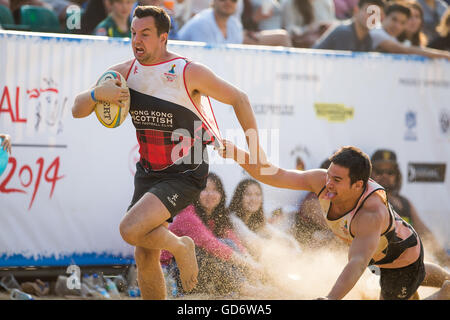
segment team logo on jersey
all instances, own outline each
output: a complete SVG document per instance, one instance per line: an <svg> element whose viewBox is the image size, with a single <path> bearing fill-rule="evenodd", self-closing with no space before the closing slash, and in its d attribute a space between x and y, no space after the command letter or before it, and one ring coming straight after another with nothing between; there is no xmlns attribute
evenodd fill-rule
<svg viewBox="0 0 450 320"><path fill-rule="evenodd" d="M176 65L174 63L169 70L168 72L164 73L164 77L165 76L167 81L172 82L176 79L177 75L175 73L175 69Z"/></svg>
<svg viewBox="0 0 450 320"><path fill-rule="evenodd" d="M347 221L346 219L342 228L341 226L341 230L346 234L348 234L348 226Z"/></svg>

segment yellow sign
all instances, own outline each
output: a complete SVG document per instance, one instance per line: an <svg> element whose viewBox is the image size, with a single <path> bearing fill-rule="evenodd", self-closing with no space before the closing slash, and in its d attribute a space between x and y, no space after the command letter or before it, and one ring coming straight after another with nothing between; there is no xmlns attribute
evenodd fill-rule
<svg viewBox="0 0 450 320"><path fill-rule="evenodd" d="M354 115L354 107L348 107L343 104L329 103L315 103L314 106L316 113L317 117L326 119L330 122L344 122L348 119L353 119Z"/></svg>

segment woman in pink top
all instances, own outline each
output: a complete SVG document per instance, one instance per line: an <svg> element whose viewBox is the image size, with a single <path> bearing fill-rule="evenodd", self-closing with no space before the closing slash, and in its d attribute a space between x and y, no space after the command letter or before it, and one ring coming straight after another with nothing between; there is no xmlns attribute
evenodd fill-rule
<svg viewBox="0 0 450 320"><path fill-rule="evenodd" d="M227 210L225 206L226 197L221 180L215 173L209 173L206 188L201 192L197 201L180 212L169 226L169 230L178 236L188 236L192 238L196 246L197 259L199 264L198 284L192 292L199 293L217 294L221 295L239 291L240 281L244 278L243 270L252 263L242 254L246 251L233 231ZM171 254L162 250L161 263L170 265L172 271L175 262Z"/></svg>

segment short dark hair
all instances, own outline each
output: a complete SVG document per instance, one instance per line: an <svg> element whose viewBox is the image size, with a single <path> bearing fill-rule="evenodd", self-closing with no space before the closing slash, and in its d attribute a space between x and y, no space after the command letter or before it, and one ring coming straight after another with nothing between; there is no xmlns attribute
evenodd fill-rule
<svg viewBox="0 0 450 320"><path fill-rule="evenodd" d="M164 33L169 33L171 25L171 21L169 16L163 8L155 6L137 6L134 12L133 17L142 18L150 16L154 18L156 29L157 27L158 36Z"/></svg>
<svg viewBox="0 0 450 320"><path fill-rule="evenodd" d="M399 2L397 2L389 4L386 9L385 14L387 16L394 12L399 12L404 14L408 17L406 18L410 18L411 14L411 13L410 9L406 3L402 3L401 1Z"/></svg>
<svg viewBox="0 0 450 320"><path fill-rule="evenodd" d="M369 4L377 5L379 7L384 10L386 4L384 0L359 0L358 5L359 8L362 8L364 5Z"/></svg>
<svg viewBox="0 0 450 320"><path fill-rule="evenodd" d="M334 153L329 159L332 163L349 169L349 174L351 185L361 179L364 183L364 187L367 183L371 175L372 165L370 159L368 155L358 148L353 146L344 146Z"/></svg>

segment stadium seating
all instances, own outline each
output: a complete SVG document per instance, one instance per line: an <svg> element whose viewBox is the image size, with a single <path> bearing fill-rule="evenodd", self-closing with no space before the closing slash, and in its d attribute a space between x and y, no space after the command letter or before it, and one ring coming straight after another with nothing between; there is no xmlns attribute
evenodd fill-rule
<svg viewBox="0 0 450 320"><path fill-rule="evenodd" d="M13 17L11 12L9 8L5 6L1 5L0 6L0 25L5 29L13 29L14 25L15 25Z"/></svg>
<svg viewBox="0 0 450 320"><path fill-rule="evenodd" d="M21 25L29 26L30 31L45 32L53 32L58 33L63 32L59 22L58 18L54 12L44 7L34 6L29 5L25 5L21 7L20 12Z"/></svg>

